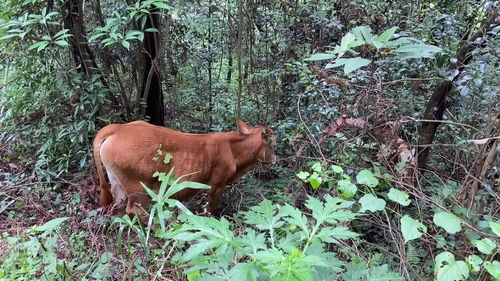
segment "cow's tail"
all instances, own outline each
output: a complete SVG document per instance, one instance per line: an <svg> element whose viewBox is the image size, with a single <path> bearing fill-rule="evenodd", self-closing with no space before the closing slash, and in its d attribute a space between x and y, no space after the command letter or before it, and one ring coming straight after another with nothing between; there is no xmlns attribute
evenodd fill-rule
<svg viewBox="0 0 500 281"><path fill-rule="evenodd" d="M106 180L104 173L103 165L101 161L100 150L102 144L110 134L106 130L109 126L100 130L96 136L93 143L93 154L98 176L100 184L100 204L102 207L106 207L110 206L113 202L113 198L111 192L110 187Z"/></svg>

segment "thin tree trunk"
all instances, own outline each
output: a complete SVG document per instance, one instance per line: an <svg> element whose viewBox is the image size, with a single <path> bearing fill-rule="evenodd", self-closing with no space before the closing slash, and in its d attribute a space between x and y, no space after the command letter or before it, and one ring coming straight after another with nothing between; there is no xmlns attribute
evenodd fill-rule
<svg viewBox="0 0 500 281"><path fill-rule="evenodd" d="M212 85L212 47L211 49L212 41L212 26L210 23L208 31L208 92L209 98L208 119L209 119L208 126L206 129L207 133L208 132L212 126L212 116L213 106ZM209 5L208 16L209 20L212 16L212 0L209 0Z"/></svg>
<svg viewBox="0 0 500 281"><path fill-rule="evenodd" d="M159 46L159 32L145 32L143 44L143 56L144 64L143 79L140 98L146 102L145 106L141 110L141 117L149 118L149 123L160 126L164 126L164 107L163 94L161 82L160 52L161 48ZM160 30L159 15L153 10L150 15L147 16L144 29L153 28Z"/></svg>
<svg viewBox="0 0 500 281"><path fill-rule="evenodd" d="M451 70L456 69L458 71L452 80L445 81L433 90L434 91L427 105L424 115L424 120L442 120L443 114L447 106L446 103L446 97L451 91L453 85L453 81L458 77L462 71L472 58L472 49L480 47L475 44L475 40L485 35L489 31L500 24L500 16L498 16L499 9L495 8L489 20L473 35L462 46L458 51L456 56L457 62L454 66L450 67ZM438 122L427 122L422 125L419 139L418 166L421 169L425 168L430 150L429 144L432 144L438 127L440 123Z"/></svg>
<svg viewBox="0 0 500 281"><path fill-rule="evenodd" d="M241 110L242 89L243 87L242 66L242 36L243 22L242 1L244 0L238 0L238 11L239 17L238 38L238 56L237 60L238 66L238 77L239 77L237 101L236 110L236 118L240 120Z"/></svg>

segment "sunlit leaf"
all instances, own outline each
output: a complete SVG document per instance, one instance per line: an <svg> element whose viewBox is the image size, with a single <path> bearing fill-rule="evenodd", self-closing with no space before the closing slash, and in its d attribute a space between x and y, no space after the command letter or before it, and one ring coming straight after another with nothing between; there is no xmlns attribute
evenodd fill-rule
<svg viewBox="0 0 500 281"><path fill-rule="evenodd" d="M371 194L367 194L360 198L359 203L360 203L362 207L361 206L360 212L371 211L371 212L380 211L384 209L386 205L386 204L385 200L378 198L377 198Z"/></svg>
<svg viewBox="0 0 500 281"><path fill-rule="evenodd" d="M441 227L445 229L447 232L453 234L461 230L461 219L459 218L455 215L451 213L447 212L438 212L440 213L436 213L433 217L433 221L436 225Z"/></svg>
<svg viewBox="0 0 500 281"><path fill-rule="evenodd" d="M407 215L404 215L400 221L401 225L401 229L402 233L405 243L406 243L411 240L413 240L419 238L425 233L427 232L427 227L421 223L417 220L414 219Z"/></svg>
<svg viewBox="0 0 500 281"><path fill-rule="evenodd" d="M361 184L365 184L371 187L375 187L379 185L379 181L378 180L369 169L365 169L361 171L360 171L356 177L357 182Z"/></svg>
<svg viewBox="0 0 500 281"><path fill-rule="evenodd" d="M466 280L469 275L469 267L465 261L456 261L454 255L448 252L443 252L436 256L435 261L434 273L437 281L453 281Z"/></svg>
<svg viewBox="0 0 500 281"><path fill-rule="evenodd" d="M409 196L406 192L398 190L398 189L391 188L387 195L389 199L403 206L407 206L411 203L411 199L410 201Z"/></svg>
<svg viewBox="0 0 500 281"><path fill-rule="evenodd" d="M480 240L472 240L471 242L474 246L478 247L477 248L480 252L488 255L492 253L492 252L496 247L496 243L490 239L488 238L484 238Z"/></svg>

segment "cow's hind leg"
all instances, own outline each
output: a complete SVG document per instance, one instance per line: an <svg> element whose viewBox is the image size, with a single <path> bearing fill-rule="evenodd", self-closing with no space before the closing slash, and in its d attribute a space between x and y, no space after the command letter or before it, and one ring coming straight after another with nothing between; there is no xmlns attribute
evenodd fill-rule
<svg viewBox="0 0 500 281"><path fill-rule="evenodd" d="M126 213L130 215L138 215L141 220L144 224L147 224L149 215L148 210L151 203L151 198L148 194L144 193L140 194L131 194L128 198L128 200L126 208Z"/></svg>
<svg viewBox="0 0 500 281"><path fill-rule="evenodd" d="M208 202L207 209L208 211L212 216L219 217L220 215L219 205L220 199L224 191L224 187L212 187L208 192Z"/></svg>

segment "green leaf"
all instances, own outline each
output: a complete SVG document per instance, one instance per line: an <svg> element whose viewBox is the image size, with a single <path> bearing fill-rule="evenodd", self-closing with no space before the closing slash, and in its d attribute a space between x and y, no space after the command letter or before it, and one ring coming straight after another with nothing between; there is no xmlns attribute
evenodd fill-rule
<svg viewBox="0 0 500 281"><path fill-rule="evenodd" d="M445 229L448 233L453 234L461 230L461 219L459 218L455 215L451 213L447 212L438 212L440 213L436 213L433 217L433 221L436 225L441 227Z"/></svg>
<svg viewBox="0 0 500 281"><path fill-rule="evenodd" d="M373 37L371 28L368 26L358 26L360 27L353 28L351 31L358 40L369 44L373 41Z"/></svg>
<svg viewBox="0 0 500 281"><path fill-rule="evenodd" d="M383 210L385 208L386 204L385 200L378 198L377 198L371 194L367 194L360 198L359 202L362 206L360 212L364 212L367 210L372 212L379 211Z"/></svg>
<svg viewBox="0 0 500 281"><path fill-rule="evenodd" d="M411 240L413 240L419 238L425 233L427 232L427 227L421 223L417 220L414 219L407 215L404 215L400 221L401 225L401 229L405 243L406 243Z"/></svg>
<svg viewBox="0 0 500 281"><path fill-rule="evenodd" d="M343 240L351 238L355 238L359 236L359 234L351 231L346 227L322 227L320 232L317 234L317 238L324 242L331 243L338 243L338 240Z"/></svg>
<svg viewBox="0 0 500 281"><path fill-rule="evenodd" d="M385 43L389 41L393 36L398 28L399 27L393 27L386 30L381 34L377 37L377 40L383 43Z"/></svg>
<svg viewBox="0 0 500 281"><path fill-rule="evenodd" d="M346 74L347 74L371 63L371 60L359 57L354 57L356 58L340 58L335 61L335 63L326 65L325 68L332 68L337 67L344 66L343 70L345 75Z"/></svg>
<svg viewBox="0 0 500 281"><path fill-rule="evenodd" d="M284 204L286 205L281 208L281 215L286 216L285 220L291 224L295 225L301 228L304 233L305 236L309 236L310 231L308 225L308 221L307 219L301 211L294 207L288 204Z"/></svg>
<svg viewBox="0 0 500 281"><path fill-rule="evenodd" d="M259 275L258 267L253 263L252 262L249 262L245 263L239 263L234 266L230 271L229 274L230 280L252 281L256 281Z"/></svg>
<svg viewBox="0 0 500 281"><path fill-rule="evenodd" d="M488 255L492 253L492 252L496 247L496 243L488 238L484 238L480 240L472 240L471 242L474 246L478 247L477 248L480 252Z"/></svg>
<svg viewBox="0 0 500 281"><path fill-rule="evenodd" d="M336 57L335 56L334 54L320 53L316 53L318 54L314 54L309 57L303 60L307 61L311 61L326 60L330 60Z"/></svg>
<svg viewBox="0 0 500 281"><path fill-rule="evenodd" d="M340 192L341 196L342 197L347 199L351 198L356 194L357 190L357 186L349 181L350 180L339 180L337 183L337 190Z"/></svg>
<svg viewBox="0 0 500 281"><path fill-rule="evenodd" d="M339 166L335 165L332 165L331 168L333 172L339 174L343 173L343 168Z"/></svg>
<svg viewBox="0 0 500 281"><path fill-rule="evenodd" d="M166 153L164 158L163 163L166 164L170 163L170 162L172 158L172 154L170 153Z"/></svg>
<svg viewBox="0 0 500 281"><path fill-rule="evenodd" d="M143 31L147 32L159 32L157 28L148 28Z"/></svg>
<svg viewBox="0 0 500 281"><path fill-rule="evenodd" d="M444 252L436 256L435 262L434 273L437 278L437 281L453 281L466 280L469 275L469 269L467 263L464 261L456 261L454 255L448 252Z"/></svg>
<svg viewBox="0 0 500 281"><path fill-rule="evenodd" d="M399 47L392 51L394 53L398 53L397 58L403 59L418 58L429 58L434 57L435 54L443 52L442 51L442 49L438 47L421 43L416 43L418 44L414 44L404 45L400 47Z"/></svg>
<svg viewBox="0 0 500 281"><path fill-rule="evenodd" d="M341 44L336 46L333 52L334 54L338 54L338 58L342 57L345 52L351 48L351 44L356 41L356 37L350 32L349 32L343 36L341 40Z"/></svg>
<svg viewBox="0 0 500 281"><path fill-rule="evenodd" d="M126 48L127 49L131 48L130 47L130 43L128 41L124 40L122 41L121 42L122 46Z"/></svg>
<svg viewBox="0 0 500 281"><path fill-rule="evenodd" d="M325 198L325 203L323 204L319 199L312 197L308 197L305 205L308 209L312 210L312 215L316 220L316 224L321 224L325 222L332 224L334 224L340 221L346 221L351 220L359 215L348 210L338 210L352 206L353 202L344 200L339 198L335 198L328 194Z"/></svg>
<svg viewBox="0 0 500 281"><path fill-rule="evenodd" d="M480 257L476 255L470 255L466 258L466 262L471 266L471 271L474 272L479 272L481 268L480 266L483 262L483 259Z"/></svg>
<svg viewBox="0 0 500 281"><path fill-rule="evenodd" d="M309 173L305 171L302 171L296 174L296 176L300 179L304 181L306 181L306 180L310 175Z"/></svg>
<svg viewBox="0 0 500 281"><path fill-rule="evenodd" d="M46 234L51 232L61 225L64 222L70 218L68 217L63 217L59 218L56 218L51 220L47 222L41 226L36 226L31 229L35 232L43 232Z"/></svg>
<svg viewBox="0 0 500 281"><path fill-rule="evenodd" d="M315 172L310 176L309 181L309 182L313 188L314 189L318 189L319 187L322 183L322 178Z"/></svg>
<svg viewBox="0 0 500 281"><path fill-rule="evenodd" d="M162 2L153 2L152 4L157 7L159 8L166 9L172 9L173 7Z"/></svg>
<svg viewBox="0 0 500 281"><path fill-rule="evenodd" d="M63 40L58 40L54 42L56 44L60 46L69 46L69 43L67 41Z"/></svg>
<svg viewBox="0 0 500 281"><path fill-rule="evenodd" d="M383 264L385 265L380 266L370 269L369 276L365 279L362 280L375 281L400 281L404 279L398 274L390 271L389 272L389 268L387 264Z"/></svg>
<svg viewBox="0 0 500 281"><path fill-rule="evenodd" d="M243 212L246 224L254 225L258 230L267 230L272 231L282 226L284 223L281 219L283 214L279 212L278 206L274 204L269 200L263 200L259 205L251 207L249 211Z"/></svg>
<svg viewBox="0 0 500 281"><path fill-rule="evenodd" d="M191 272L187 274L187 277L188 281L193 281L197 279L202 277L201 272L200 270L196 270L196 271Z"/></svg>
<svg viewBox="0 0 500 281"><path fill-rule="evenodd" d="M494 221L489 221L489 225L493 232L494 233L498 236L500 237L500 223L492 222Z"/></svg>
<svg viewBox="0 0 500 281"><path fill-rule="evenodd" d="M369 169L365 169L361 171L360 171L356 177L356 179L358 183L367 185L371 187L375 187L379 185L379 181L378 180Z"/></svg>
<svg viewBox="0 0 500 281"><path fill-rule="evenodd" d="M388 194L387 194L389 199L403 206L408 206L411 202L410 198L409 200L409 196L406 192L398 190L398 189L391 188Z"/></svg>
<svg viewBox="0 0 500 281"><path fill-rule="evenodd" d="M484 267L488 272L489 274L495 278L495 279L500 280L500 263L499 261L495 261L491 262L488 261L484 263Z"/></svg>

